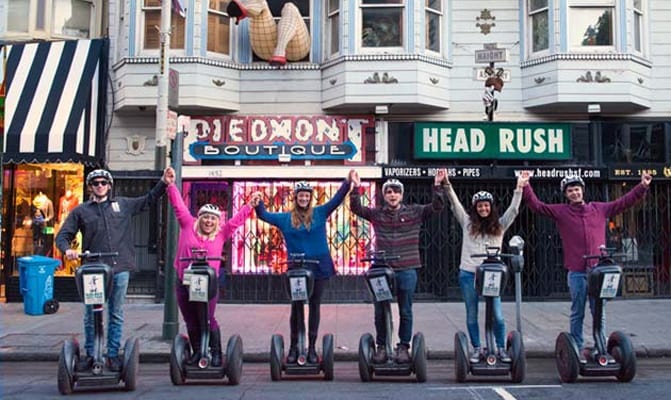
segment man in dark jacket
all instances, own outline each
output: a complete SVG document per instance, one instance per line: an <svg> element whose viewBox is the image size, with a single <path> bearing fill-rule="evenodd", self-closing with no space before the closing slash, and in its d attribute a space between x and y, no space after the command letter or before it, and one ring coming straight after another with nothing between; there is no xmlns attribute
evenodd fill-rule
<svg viewBox="0 0 671 400"><path fill-rule="evenodd" d="M353 213L371 222L375 231L377 250L385 251L387 256L399 256L399 259L390 263L395 273L395 285L400 318L399 329L400 342L397 347L396 361L400 363L410 363L409 351L413 323L412 302L417 282L417 269L422 267L419 250L419 238L421 223L429 218L434 213L440 212L445 205L444 192L441 183L447 175L446 169L439 169L434 180L432 203L423 205L402 205L404 189L403 184L395 179L389 179L381 186L385 205L375 209L362 206L360 198L360 180L357 173L353 178L354 188L350 195L350 207ZM384 313L382 306L376 303L375 308L376 341L377 347L373 360L374 363L383 363L387 361Z"/></svg>
<svg viewBox="0 0 671 400"><path fill-rule="evenodd" d="M107 339L107 366L112 371L120 371L122 364L119 353L123 324L123 310L129 278L129 271L136 269L132 222L132 217L150 208L164 193L167 187L165 172L162 178L152 190L143 196L134 198L120 197L112 197L113 177L107 170L97 169L87 175L86 184L91 194L90 199L76 207L66 218L55 239L57 248L70 260L76 260L79 255L78 251L70 248L77 232L82 231L82 250L93 252L118 252L118 256L102 258L98 261L108 264L114 271L113 282L107 305L109 316ZM94 344L94 332L92 306L86 306L84 318L85 346L86 353L78 365L78 369L85 370L91 367Z"/></svg>
<svg viewBox="0 0 671 400"><path fill-rule="evenodd" d="M625 195L613 201L607 202L584 202L584 182L582 178L574 175L570 175L563 178L560 184L560 189L569 203L555 204L547 204L539 200L529 184L523 188L523 199L530 210L550 218L555 221L561 238L564 257L564 266L568 271L567 279L572 303L570 317L570 333L578 345L580 361L585 364L586 359L583 349L584 345L583 336L583 323L587 298L587 273L589 268L596 264L597 260L584 260L582 256L600 254L600 246L606 244L605 228L608 219L618 215L638 202L646 195L652 178L650 174L643 174L640 183ZM594 302L590 300L590 311L594 314ZM528 175L528 170L521 173Z"/></svg>

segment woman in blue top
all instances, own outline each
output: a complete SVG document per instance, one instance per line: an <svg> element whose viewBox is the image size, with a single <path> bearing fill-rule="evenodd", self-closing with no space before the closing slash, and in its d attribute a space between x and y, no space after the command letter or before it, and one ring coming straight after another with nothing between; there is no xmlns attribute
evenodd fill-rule
<svg viewBox="0 0 671 400"><path fill-rule="evenodd" d="M309 337L308 358L308 363L318 363L318 358L315 347L320 319L320 308L321 300L326 281L335 274L334 264L329 251L326 233L326 222L328 217L343 201L350 189L352 177L354 170L350 170L347 178L333 197L325 204L318 206L312 205L313 189L306 181L298 182L294 188L294 209L289 212L271 213L266 210L263 201L255 207L258 218L275 226L282 232L288 254L299 253L304 254L306 259L319 260L319 266L310 266L315 278L314 287L309 302L308 339ZM295 363L298 355L297 343L299 334L293 329L296 324L297 312L292 304L290 321L291 333L291 342L287 359L287 363Z"/></svg>

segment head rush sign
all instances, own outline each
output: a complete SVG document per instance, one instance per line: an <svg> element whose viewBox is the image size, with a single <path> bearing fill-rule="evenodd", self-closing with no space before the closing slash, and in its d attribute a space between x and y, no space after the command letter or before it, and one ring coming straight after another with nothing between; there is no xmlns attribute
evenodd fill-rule
<svg viewBox="0 0 671 400"><path fill-rule="evenodd" d="M522 123L483 123L423 122L415 123L414 142L414 158L419 159L495 159L554 160L566 160L572 158L571 133L569 124Z"/></svg>

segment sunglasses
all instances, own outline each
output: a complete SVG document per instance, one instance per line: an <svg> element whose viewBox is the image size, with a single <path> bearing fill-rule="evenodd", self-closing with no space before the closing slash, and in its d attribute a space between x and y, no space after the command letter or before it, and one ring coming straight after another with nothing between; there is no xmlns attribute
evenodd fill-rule
<svg viewBox="0 0 671 400"><path fill-rule="evenodd" d="M106 186L110 183L106 180L96 180L98 181L93 181L91 182L91 186L96 186L94 187L102 186Z"/></svg>

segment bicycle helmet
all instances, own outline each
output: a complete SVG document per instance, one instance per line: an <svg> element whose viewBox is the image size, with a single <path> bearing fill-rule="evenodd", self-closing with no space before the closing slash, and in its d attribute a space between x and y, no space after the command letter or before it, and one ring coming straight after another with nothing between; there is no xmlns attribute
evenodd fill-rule
<svg viewBox="0 0 671 400"><path fill-rule="evenodd" d="M562 193L564 193L567 186L578 185L582 186L584 188L585 184L582 178L576 175L568 175L561 180L560 186Z"/></svg>
<svg viewBox="0 0 671 400"><path fill-rule="evenodd" d="M300 181L295 184L294 189L294 194L296 194L302 191L313 193L313 188L309 185L307 181Z"/></svg>
<svg viewBox="0 0 671 400"><path fill-rule="evenodd" d="M87 186L90 186L92 181L97 178L103 178L110 182L109 183L111 186L113 183L113 178L111 174L107 171L102 169L97 169L92 171L88 174L86 178L86 182Z"/></svg>
<svg viewBox="0 0 671 400"><path fill-rule="evenodd" d="M219 218L221 217L221 213L219 209L216 205L210 204L205 204L200 208L198 213L198 217L200 217L204 214L210 214L214 215Z"/></svg>
<svg viewBox="0 0 671 400"><path fill-rule="evenodd" d="M382 194L386 193L386 189L389 188L398 188L400 189L400 193L403 194L404 192L404 186L399 180L395 179L391 178L393 179L389 179L383 184L382 189Z"/></svg>
<svg viewBox="0 0 671 400"><path fill-rule="evenodd" d="M494 199L492 194L486 191L480 191L473 195L472 200L472 205L474 205L475 206L478 202L483 201L487 201L491 204L493 203Z"/></svg>

